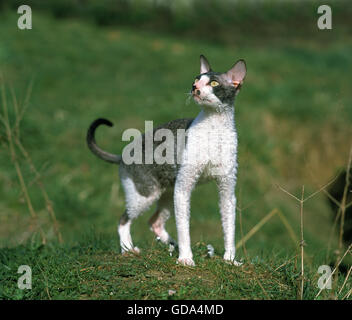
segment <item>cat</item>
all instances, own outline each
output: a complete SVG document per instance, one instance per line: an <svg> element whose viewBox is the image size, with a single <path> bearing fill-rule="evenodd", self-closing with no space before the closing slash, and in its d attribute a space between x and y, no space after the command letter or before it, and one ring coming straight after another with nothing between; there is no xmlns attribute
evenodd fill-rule
<svg viewBox="0 0 352 320"><path fill-rule="evenodd" d="M234 105L235 99L242 86L247 70L245 60L239 60L225 73L213 72L205 55L200 55L200 73L193 82L190 95L197 104L202 108L196 119L180 119L171 121L155 129L153 133L160 129L168 129L177 137L174 141L177 151L174 157L182 160L172 163L156 164L154 160L152 164L125 164L122 156L109 153L99 148L96 143L94 135L98 126L102 124L112 126L111 122L105 119L97 119L90 125L87 135L87 142L91 151L100 158L106 161L119 164L119 174L125 195L126 209L119 222L118 231L122 253L129 251L140 252L133 244L130 231L132 221L157 201L157 207L156 211L149 221L151 229L164 244L177 244L165 229L165 223L174 209L176 222L179 254L177 262L182 265L194 266L190 237L190 205L191 193L197 182L202 182L212 179L216 180L220 196L220 208L224 239L225 252L223 258L237 265L241 264L235 260L235 218L236 200L234 191L236 182L237 166L237 133L235 128ZM177 132L185 132L185 142L179 148ZM146 133L142 137L143 153L146 149ZM153 141L155 146L160 145L162 141Z"/></svg>

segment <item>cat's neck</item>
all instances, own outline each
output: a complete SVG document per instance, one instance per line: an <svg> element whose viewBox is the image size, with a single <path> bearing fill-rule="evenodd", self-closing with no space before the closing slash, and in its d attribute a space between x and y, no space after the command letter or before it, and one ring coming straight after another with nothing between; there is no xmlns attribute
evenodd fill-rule
<svg viewBox="0 0 352 320"><path fill-rule="evenodd" d="M234 104L231 105L223 104L221 106L220 104L217 108L206 106L202 106L202 109L198 117L201 118L198 120L214 123L214 122L229 128L234 128L235 124L234 108Z"/></svg>

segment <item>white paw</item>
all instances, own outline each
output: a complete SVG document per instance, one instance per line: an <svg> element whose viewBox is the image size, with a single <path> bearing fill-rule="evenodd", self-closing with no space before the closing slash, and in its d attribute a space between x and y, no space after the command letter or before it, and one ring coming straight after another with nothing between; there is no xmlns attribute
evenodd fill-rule
<svg viewBox="0 0 352 320"><path fill-rule="evenodd" d="M178 264L185 266L195 266L195 264L192 258L178 258L177 263Z"/></svg>
<svg viewBox="0 0 352 320"><path fill-rule="evenodd" d="M138 247L134 247L132 250L133 253L139 254L141 251Z"/></svg>
<svg viewBox="0 0 352 320"><path fill-rule="evenodd" d="M225 258L226 263L229 263L230 264L238 267L243 265L243 262L241 262L234 260L226 260Z"/></svg>
<svg viewBox="0 0 352 320"><path fill-rule="evenodd" d="M244 263L242 262L237 261L236 262L235 257L233 253L226 253L225 251L224 257L223 257L226 262L236 266L240 266Z"/></svg>
<svg viewBox="0 0 352 320"><path fill-rule="evenodd" d="M126 254L131 253L138 254L142 251L137 247L132 247L134 248L125 248L121 250L122 255L123 254Z"/></svg>

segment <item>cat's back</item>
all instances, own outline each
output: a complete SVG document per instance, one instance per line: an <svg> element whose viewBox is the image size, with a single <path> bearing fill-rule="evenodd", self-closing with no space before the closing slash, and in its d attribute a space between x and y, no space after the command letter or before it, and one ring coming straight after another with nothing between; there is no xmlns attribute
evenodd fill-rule
<svg viewBox="0 0 352 320"><path fill-rule="evenodd" d="M176 177L179 166L178 159L180 159L180 152L183 153L183 146L185 146L187 142L186 132L191 125L194 119L190 118L183 118L170 121L161 125L160 125L153 129L153 162L147 164L145 163L146 143L146 138L150 135L142 134L142 140L143 164L136 164L134 163L126 165L123 161L121 165L128 174L133 180L138 190L142 194L147 194L152 190L155 185L162 188L167 188L173 186L176 180ZM161 130L160 135L163 139L156 139L159 141L155 141L156 132L161 129L166 129L170 132L171 131L173 139L171 145L165 144L169 149L173 144L173 157L166 157L166 151L161 154L168 160L160 164L160 159L156 159L156 155L155 151L159 145L164 144L167 138ZM177 140L182 139L182 142Z"/></svg>
<svg viewBox="0 0 352 320"><path fill-rule="evenodd" d="M192 118L182 118L184 119L179 119L173 120L161 125L154 129L154 133L159 129L168 129L176 133L178 129L182 129L187 130L191 124L194 119Z"/></svg>

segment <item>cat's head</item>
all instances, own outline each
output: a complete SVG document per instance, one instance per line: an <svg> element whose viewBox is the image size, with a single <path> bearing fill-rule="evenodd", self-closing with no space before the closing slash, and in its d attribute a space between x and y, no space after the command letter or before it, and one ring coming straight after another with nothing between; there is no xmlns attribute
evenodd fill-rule
<svg viewBox="0 0 352 320"><path fill-rule="evenodd" d="M196 103L212 107L218 107L222 105L233 105L235 97L238 93L243 83L246 73L246 65L244 60L238 60L230 70L224 73L214 72L211 68L209 63L205 57L201 54L200 59L200 75L197 76L192 86L191 92L192 96Z"/></svg>

